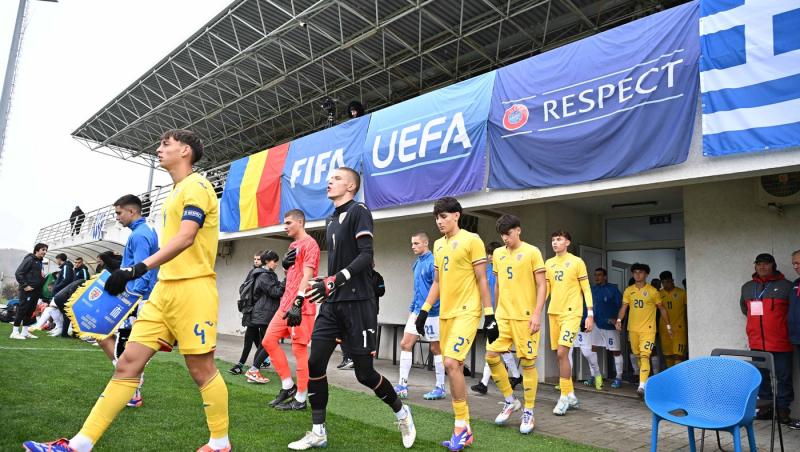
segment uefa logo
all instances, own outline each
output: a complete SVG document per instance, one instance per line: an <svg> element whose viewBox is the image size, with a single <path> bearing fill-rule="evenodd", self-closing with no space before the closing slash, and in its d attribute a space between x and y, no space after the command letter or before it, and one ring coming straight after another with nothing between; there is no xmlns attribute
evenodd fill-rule
<svg viewBox="0 0 800 452"><path fill-rule="evenodd" d="M93 287L95 288L92 288L88 296L89 301L94 301L101 297L103 290L97 287Z"/></svg>
<svg viewBox="0 0 800 452"><path fill-rule="evenodd" d="M526 106L521 104L514 104L505 111L503 118L503 125L505 129L511 131L519 129L527 123L529 115L529 112Z"/></svg>

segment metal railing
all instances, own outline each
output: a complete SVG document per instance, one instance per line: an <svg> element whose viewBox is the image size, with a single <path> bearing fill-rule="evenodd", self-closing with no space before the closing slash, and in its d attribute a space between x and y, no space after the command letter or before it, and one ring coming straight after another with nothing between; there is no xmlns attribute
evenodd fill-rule
<svg viewBox="0 0 800 452"><path fill-rule="evenodd" d="M37 235L36 242L44 243L56 248L63 241L74 238L79 238L83 241L97 241L102 240L107 227L114 225L116 222L114 206L106 205L77 217L61 221L42 228ZM152 190L138 195L143 203L142 213L145 218L159 213L172 188L172 184L164 186L158 186ZM224 186L230 166L230 162L220 166L201 172L213 185L218 198L221 198Z"/></svg>

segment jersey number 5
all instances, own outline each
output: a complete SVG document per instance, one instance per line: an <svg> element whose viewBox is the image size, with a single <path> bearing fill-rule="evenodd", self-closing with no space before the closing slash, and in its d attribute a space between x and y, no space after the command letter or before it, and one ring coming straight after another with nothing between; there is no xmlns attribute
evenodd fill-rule
<svg viewBox="0 0 800 452"><path fill-rule="evenodd" d="M513 276L512 267L507 267L507 272L509 281Z"/></svg>

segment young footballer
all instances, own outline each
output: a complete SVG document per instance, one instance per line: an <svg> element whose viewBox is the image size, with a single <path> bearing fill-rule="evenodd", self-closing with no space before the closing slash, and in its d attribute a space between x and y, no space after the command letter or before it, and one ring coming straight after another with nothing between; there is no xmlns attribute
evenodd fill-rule
<svg viewBox="0 0 800 452"><path fill-rule="evenodd" d="M217 248L219 219L218 200L211 183L191 168L202 156L203 146L199 136L188 130L169 130L163 134L157 153L161 167L168 171L174 184L163 208L163 225L160 250L129 268L115 270L105 283L105 290L113 295L124 292L127 282L145 276L149 270L159 267L158 281L135 323L125 351L119 359L113 376L93 408L79 433L69 440L61 439L52 443L25 442L24 446L28 451L89 452L114 419L134 395L145 364L159 349L172 347L177 341L191 376L200 390L210 435L209 443L199 448L199 452L230 451L231 447L228 437L228 394L226 386L214 362L217 332L218 298L214 268Z"/></svg>
<svg viewBox="0 0 800 452"><path fill-rule="evenodd" d="M672 336L672 331L669 314L663 306L660 294L653 286L647 283L647 277L651 269L647 264L636 263L631 266L632 274L635 282L623 292L623 303L619 311L615 327L620 332L627 312L630 308L630 317L628 321L628 336L632 351L637 357L639 372L639 385L637 392L640 397L644 398L645 386L651 370L650 357L655 346L656 324L656 309L659 310L666 325L667 334Z"/></svg>
<svg viewBox="0 0 800 452"><path fill-rule="evenodd" d="M459 228L459 221L463 209L455 198L445 197L435 201L433 211L438 229L444 236L436 240L433 248L435 272L432 287L416 321L417 331L422 335L430 311L436 300L440 299L440 335L445 366L450 385L455 421L454 432L449 440L441 443L452 451L458 451L475 441L470 427L465 378L463 374L465 359L471 347L478 328L482 310L485 317L484 331L490 344L497 339L498 333L486 278L486 258L484 245L479 236Z"/></svg>
<svg viewBox="0 0 800 452"><path fill-rule="evenodd" d="M304 229L305 215L301 210L293 209L285 213L284 228L288 236L294 240L289 246L289 251L293 250L293 264L286 271L285 291L281 300L279 310L269 323L262 345L271 358L274 367L281 379L281 389L278 394L268 405L282 411L305 409L308 392L308 346L314 326L317 306L313 303L306 303L304 295L310 280L318 275L320 252L318 244ZM280 339L292 337L292 350L296 363L297 385L294 384L286 356L279 344Z"/></svg>
<svg viewBox="0 0 800 452"><path fill-rule="evenodd" d="M411 238L411 245L412 251L417 257L413 265L413 283L414 291L407 323L404 330L404 334L400 345L401 349L399 372L400 378L395 390L400 398L408 398L408 380L412 363L413 347L421 336L430 341L430 350L433 355L436 378L436 384L432 391L424 394L423 398L427 400L438 400L446 397L444 385L445 374L439 339L439 301L437 300L429 313L424 329L424 336L417 332L415 323L420 310L430 290L434 276L434 260L433 255L429 248L429 238L427 233L421 231L414 234Z"/></svg>
<svg viewBox="0 0 800 452"><path fill-rule="evenodd" d="M499 338L487 346L486 362L490 365L493 380L504 396L505 402L502 410L495 420L495 424L504 424L513 412L520 409L520 402L515 398L501 354L508 352L513 344L521 363L524 393L524 408L519 429L520 433L526 434L531 433L534 428L534 406L538 382L538 376L536 367L542 314L546 295L545 265L541 253L538 248L521 240L521 222L516 216L505 214L496 221L496 228L506 246L495 249L493 259L496 281L494 289L496 302L496 317L499 334Z"/></svg>
<svg viewBox="0 0 800 452"><path fill-rule="evenodd" d="M687 298L686 291L675 286L673 276L670 271L662 271L659 276L663 288L659 291L663 305L668 313L671 321L672 332L671 336L667 328L668 324L663 316L659 319L658 333L662 349L666 362L666 367L671 367L681 362L687 354L688 333L687 328Z"/></svg>
<svg viewBox="0 0 800 452"><path fill-rule="evenodd" d="M571 241L571 235L566 231L560 230L551 234L551 244L556 256L545 261L547 285L550 296L550 303L547 311L550 333L551 349L557 352L559 368L559 384L561 395L553 411L554 415L565 415L568 409L576 407L579 403L574 393L569 356L571 348L580 329L584 303L587 309L587 317L585 321L585 332L592 332L594 318L592 298L586 266L583 260L567 251Z"/></svg>
<svg viewBox="0 0 800 452"><path fill-rule="evenodd" d="M392 408L397 419L404 447L411 448L417 435L409 408L401 402L389 381L374 369L373 360L376 344L377 320L377 306L372 279L373 249L373 222L371 213L365 205L353 200L360 187L360 175L352 168L342 167L334 170L328 181L327 195L334 205L334 212L326 221L326 235L328 251L328 276L322 279L314 279L305 293L305 302L322 302L313 330L309 362L308 398L312 409L312 430L299 440L288 444L289 449L300 450L327 446L327 435L325 424L328 399L327 366L339 338L343 349L352 359L357 380L374 391L375 395Z"/></svg>

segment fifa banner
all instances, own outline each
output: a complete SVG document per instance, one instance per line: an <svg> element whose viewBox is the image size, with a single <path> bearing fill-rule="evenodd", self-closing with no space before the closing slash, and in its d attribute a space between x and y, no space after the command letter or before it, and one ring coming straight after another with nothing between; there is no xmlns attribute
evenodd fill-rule
<svg viewBox="0 0 800 452"><path fill-rule="evenodd" d="M489 187L511 189L571 184L634 174L654 168L677 164L686 160L692 135L697 104L699 47L697 2L692 2L650 16L497 70L489 122L490 154Z"/></svg>
<svg viewBox="0 0 800 452"><path fill-rule="evenodd" d="M279 218L280 204L281 175L290 144L286 143L235 161L231 164L220 204L220 231L225 232L235 232L273 225L280 223L283 218Z"/></svg>
<svg viewBox="0 0 800 452"><path fill-rule="evenodd" d="M364 147L365 200L368 207L377 209L477 191L483 188L485 167L486 125L495 73L495 71L428 93L373 113Z"/></svg>
<svg viewBox="0 0 800 452"><path fill-rule="evenodd" d="M721 156L735 153L761 151L800 146L800 0L700 0L700 43L702 54L700 62L700 75L702 98L703 153L707 156Z"/></svg>
<svg viewBox="0 0 800 452"><path fill-rule="evenodd" d="M73 325L73 329L81 335L87 335L101 340L116 332L120 325L137 306L141 299L141 295L126 291L116 297L104 291L104 285L110 274L106 269L101 274L92 278L80 286L70 298L65 307Z"/></svg>
<svg viewBox="0 0 800 452"><path fill-rule="evenodd" d="M308 221L326 218L333 213L333 204L327 197L327 181L334 169L345 166L358 171L361 157L360 153L370 120L368 115L359 118L351 119L341 124L292 141L283 169L280 200L281 219L290 209L299 209L303 211Z"/></svg>

